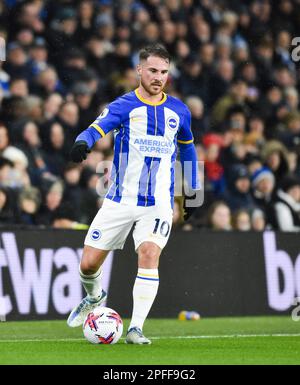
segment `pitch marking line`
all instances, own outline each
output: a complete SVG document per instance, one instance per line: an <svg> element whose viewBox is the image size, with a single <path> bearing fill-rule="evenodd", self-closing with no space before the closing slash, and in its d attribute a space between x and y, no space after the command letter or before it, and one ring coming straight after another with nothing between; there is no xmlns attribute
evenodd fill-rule
<svg viewBox="0 0 300 385"><path fill-rule="evenodd" d="M279 333L275 334L244 334L222 335L211 335L189 336L172 336L160 337L156 336L152 337L148 337L153 340L177 339L210 339L233 338L246 338L269 337L300 337L300 333L290 333L292 334L284 333ZM86 340L83 338L70 338L56 339L24 339L20 340L12 339L0 339L0 343L25 342L80 342ZM121 338L122 341L126 338Z"/></svg>

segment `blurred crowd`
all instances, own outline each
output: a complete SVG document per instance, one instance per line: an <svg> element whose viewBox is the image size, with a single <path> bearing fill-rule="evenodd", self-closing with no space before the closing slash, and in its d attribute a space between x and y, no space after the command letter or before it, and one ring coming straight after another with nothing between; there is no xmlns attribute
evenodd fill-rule
<svg viewBox="0 0 300 385"><path fill-rule="evenodd" d="M300 74L300 63L292 59L292 39L298 35L300 21L300 0L150 0L140 1L82 0L32 0L28 1L0 0L0 37L6 41L6 60L0 62L0 225L52 226L58 228L87 228L104 199L97 192L99 177L97 166L100 161L113 159L113 138L110 134L98 141L88 159L79 166L69 162L69 150L76 136L91 124L106 105L116 97L137 87L138 83L135 70L140 48L149 43L162 42L173 57L166 92L184 101L190 108L192 115L192 127L199 160L205 161L205 174L203 182L205 193L204 203L186 225L182 222L181 200L176 198L174 214L174 226L188 230L195 228L211 228L217 230L262 231L269 228L290 231L300 231L300 112L299 108Z"/></svg>

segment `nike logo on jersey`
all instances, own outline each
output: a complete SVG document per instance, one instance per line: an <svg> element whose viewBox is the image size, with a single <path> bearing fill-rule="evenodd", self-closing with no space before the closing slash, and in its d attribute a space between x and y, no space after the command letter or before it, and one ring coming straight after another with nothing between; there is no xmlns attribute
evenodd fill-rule
<svg viewBox="0 0 300 385"><path fill-rule="evenodd" d="M137 122L142 121L145 119L142 117L131 117L130 120L132 122Z"/></svg>

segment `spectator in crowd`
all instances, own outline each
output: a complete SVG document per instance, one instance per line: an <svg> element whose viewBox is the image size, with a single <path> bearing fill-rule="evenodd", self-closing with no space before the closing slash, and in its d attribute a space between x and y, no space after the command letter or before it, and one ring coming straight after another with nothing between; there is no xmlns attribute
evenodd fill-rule
<svg viewBox="0 0 300 385"><path fill-rule="evenodd" d="M189 96L196 96L200 98L205 102L208 100L208 88L207 79L204 78L202 71L202 65L198 57L192 54L184 59L182 72L177 81L177 89L184 97Z"/></svg>
<svg viewBox="0 0 300 385"><path fill-rule="evenodd" d="M44 112L44 118L46 121L50 121L54 119L58 113L62 104L63 100L62 96L58 93L52 93L46 98L43 106Z"/></svg>
<svg viewBox="0 0 300 385"><path fill-rule="evenodd" d="M74 140L74 138L78 135L81 130L79 126L79 109L78 105L74 102L66 102L62 104L59 111L57 116L57 120L62 126L64 130L65 140L66 145L69 147Z"/></svg>
<svg viewBox="0 0 300 385"><path fill-rule="evenodd" d="M258 111L266 123L266 137L269 139L275 137L274 128L276 133L276 128L280 121L282 117L282 108L284 108L283 116L287 112L285 109L282 91L278 86L273 83L275 82L270 82L264 91L264 93L261 98L261 103L259 108L258 106Z"/></svg>
<svg viewBox="0 0 300 385"><path fill-rule="evenodd" d="M49 45L49 59L58 69L61 65L61 59L65 56L65 52L70 52L71 49L76 49L77 47L75 36L76 32L77 24L76 14L77 12L74 8L63 5L56 7L56 11L53 16L51 28L45 30L45 35L46 39Z"/></svg>
<svg viewBox="0 0 300 385"><path fill-rule="evenodd" d="M227 59L219 59L215 66L215 72L211 73L211 79L209 89L209 107L215 104L217 100L224 96L228 91L234 75L234 64L230 59L226 58ZM209 63L212 64L214 63Z"/></svg>
<svg viewBox="0 0 300 385"><path fill-rule="evenodd" d="M265 144L265 145L262 149L261 153L261 157L264 163L273 173L275 177L277 185L281 181L284 176L289 172L288 152L284 145L278 141L272 140Z"/></svg>
<svg viewBox="0 0 300 385"><path fill-rule="evenodd" d="M275 179L274 175L270 169L266 167L262 167L255 172L252 176L252 191L254 200L257 207L264 211L267 217L268 222L268 215L270 206L273 196L275 185Z"/></svg>
<svg viewBox="0 0 300 385"><path fill-rule="evenodd" d="M287 150L296 150L299 155L300 151L300 147L299 145L300 135L300 112L298 111L296 112L291 112L287 114L284 120L285 123L283 132L279 132L277 136L280 141L289 149Z"/></svg>
<svg viewBox="0 0 300 385"><path fill-rule="evenodd" d="M50 124L48 135L44 134L44 141L45 155L47 167L50 173L58 176L62 176L64 167L68 159L68 149L65 140L65 134L62 125L57 122L52 122L51 126Z"/></svg>
<svg viewBox="0 0 300 385"><path fill-rule="evenodd" d="M215 103L212 110L211 115L212 124L217 128L221 129L221 123L224 121L230 107L237 105L243 107L246 105L247 91L248 93L247 83L243 79L237 78L231 82L230 87L228 92Z"/></svg>
<svg viewBox="0 0 300 385"><path fill-rule="evenodd" d="M27 171L28 164L28 160L24 152L17 148L13 146L9 146L3 151L2 156L7 160L11 162L6 163L6 167L7 171L6 177L3 181L3 185L14 189L18 190L30 185L30 179L29 175Z"/></svg>
<svg viewBox="0 0 300 385"><path fill-rule="evenodd" d="M32 43L30 47L29 53L30 59L31 57L32 76L34 77L44 70L48 67L48 52L46 43L45 39L41 37L37 37Z"/></svg>
<svg viewBox="0 0 300 385"><path fill-rule="evenodd" d="M28 81L26 78L20 77L15 77L10 81L9 88L9 92L10 96L18 96L22 98L28 97L29 93Z"/></svg>
<svg viewBox="0 0 300 385"><path fill-rule="evenodd" d="M47 171L47 166L45 162L45 156L43 151L41 148L41 142L39 134L38 127L33 121L26 121L22 129L20 142L17 145L20 150L24 153L28 161L28 166L27 166L30 177L33 184L39 184L39 178L41 178L43 172Z"/></svg>
<svg viewBox="0 0 300 385"><path fill-rule="evenodd" d="M299 1L288 0L272 1L182 1L95 1L91 0L54 2L29 0L25 2L10 1L0 8L0 36L5 38L7 50L6 61L0 62L0 186L12 190L18 203L22 192L34 186L43 198L42 205L29 203L30 208L37 207L36 211L15 216L15 223L51 225L57 208L71 200L80 206L81 217L73 220L88 224L102 201L95 188L99 177L95 172L99 162L111 159L113 135L109 135L97 142L92 152L79 171L69 166L69 148L77 134L92 122L114 98L137 87L136 67L139 49L147 43L164 42L173 57L166 92L186 101L191 111L191 124L199 159L205 161L205 200L190 223L192 227L204 227L208 210L217 199L224 199L233 211L245 208L251 212L252 228L261 232L273 219L270 203L288 172L300 176L300 117L299 94L300 74L291 56L291 40L298 32ZM249 177L236 177L234 169L247 167L252 183L252 201L264 211L253 210L248 189ZM45 192L49 183L57 183L57 178L61 178L61 187L55 193ZM77 176L73 196L70 181L74 172ZM208 143L217 133L218 143ZM80 195L90 197L90 205Z"/></svg>
<svg viewBox="0 0 300 385"><path fill-rule="evenodd" d="M14 41L9 43L7 47L7 60L4 65L4 70L9 74L11 78L20 77L30 80L31 66L28 59L25 49L18 42Z"/></svg>
<svg viewBox="0 0 300 385"><path fill-rule="evenodd" d="M33 187L28 187L20 192L19 197L20 223L27 225L37 225L36 216L37 212L39 211L41 200L40 192L37 188Z"/></svg>
<svg viewBox="0 0 300 385"><path fill-rule="evenodd" d="M259 155L252 154L250 155L249 155L246 162L245 162L247 167L250 178L255 174L255 172L263 167L263 162Z"/></svg>
<svg viewBox="0 0 300 385"><path fill-rule="evenodd" d="M289 168L290 173L300 176L299 163L299 157L296 151L289 151L287 155L288 156L288 160Z"/></svg>
<svg viewBox="0 0 300 385"><path fill-rule="evenodd" d="M8 185L7 184L13 169L13 162L1 156L0 159L0 187Z"/></svg>
<svg viewBox="0 0 300 385"><path fill-rule="evenodd" d="M237 210L244 209L250 210L255 207L255 203L253 198L251 194L251 187L250 176L246 166L241 164L233 166L230 172L229 183L228 181L227 190L224 194L224 199L230 208L233 212Z"/></svg>
<svg viewBox="0 0 300 385"><path fill-rule="evenodd" d="M297 111L299 107L299 95L297 89L294 87L286 87L284 91L285 100L287 104L288 110L291 112L297 112Z"/></svg>
<svg viewBox="0 0 300 385"><path fill-rule="evenodd" d="M201 45L198 52L199 52L199 57L203 67L203 73L207 76L212 76L213 71L212 69L214 65L215 53L215 48L214 44L210 42L208 42L201 44ZM186 51L190 53L189 49L189 45L187 43L187 47ZM219 96L218 94L216 98L220 97ZM219 70L220 68L222 66L219 66ZM212 86L212 84L209 85Z"/></svg>
<svg viewBox="0 0 300 385"><path fill-rule="evenodd" d="M231 167L232 167L236 164L245 163L247 157L248 149L245 143L245 134L247 122L245 111L238 105L231 107L227 114L227 118L224 123L225 123L224 128L225 132L226 140L224 140L224 148L222 153L221 160L225 170L226 177L229 177Z"/></svg>
<svg viewBox="0 0 300 385"><path fill-rule="evenodd" d="M75 207L78 203L80 206L82 199L85 199L84 198L81 187L79 184L81 175L81 171L78 165L70 163L71 164L67 164L64 170L64 181L65 181L63 201L66 203L67 202L70 206ZM78 215L80 214L79 212Z"/></svg>
<svg viewBox="0 0 300 385"><path fill-rule="evenodd" d="M63 196L64 186L61 181L56 181L50 184L50 186L46 187L46 191L45 191L43 200L39 211L37 215L37 223L43 225L49 226L52 222L54 217L55 211L61 205Z"/></svg>
<svg viewBox="0 0 300 385"><path fill-rule="evenodd" d="M263 211L259 209L256 209L252 211L251 216L251 222L252 230L260 232L264 231L266 228L266 220L265 215Z"/></svg>
<svg viewBox="0 0 300 385"><path fill-rule="evenodd" d="M242 231L247 231L251 230L251 219L248 211L243 209L242 209L233 213L232 220L232 226L233 230Z"/></svg>
<svg viewBox="0 0 300 385"><path fill-rule="evenodd" d="M78 22L75 34L76 34L76 41L78 42L79 46L85 43L89 37L93 34L94 30L95 14L95 3L91 0L84 0L79 3L78 8Z"/></svg>
<svg viewBox="0 0 300 385"><path fill-rule="evenodd" d="M218 231L228 231L232 229L231 222L231 213L230 209L226 203L221 201L215 201L210 207L208 213L208 219L207 224L210 229Z"/></svg>
<svg viewBox="0 0 300 385"><path fill-rule="evenodd" d="M194 139L195 144L201 143L201 139L203 136L208 130L208 123L204 113L204 108L202 100L199 97L193 96L186 98L186 103L189 108L191 112L191 127Z"/></svg>
<svg viewBox="0 0 300 385"><path fill-rule="evenodd" d="M42 112L43 114L42 107L42 101L40 97L32 95L28 95L25 99L26 116L30 119L35 121L37 123L41 123L43 119Z"/></svg>
<svg viewBox="0 0 300 385"><path fill-rule="evenodd" d="M9 145L9 135L7 127L4 124L0 123L0 153L2 153Z"/></svg>
<svg viewBox="0 0 300 385"><path fill-rule="evenodd" d="M38 72L34 78L33 87L33 92L37 95L43 98L49 97L52 93L59 91L62 92L60 88L60 82L56 71L55 68L49 66L39 72Z"/></svg>
<svg viewBox="0 0 300 385"><path fill-rule="evenodd" d="M102 204L103 199L99 196L97 187L99 180L99 176L94 169L88 167L84 167L81 174L80 185L84 193L84 198L81 202L80 217L80 221L84 223L90 223L94 217L96 211L98 211Z"/></svg>
<svg viewBox="0 0 300 385"><path fill-rule="evenodd" d="M85 82L79 82L74 85L72 91L74 98L74 102L78 105L79 109L79 115L78 126L82 128L88 127L91 122L95 120L95 116L97 116L97 112L93 105L92 106L93 95L92 91L89 87Z"/></svg>
<svg viewBox="0 0 300 385"><path fill-rule="evenodd" d="M191 54L191 50L189 45L187 41L183 39L181 39L177 41L175 49L176 53L175 52L176 62L176 66L179 71L181 70L184 62L189 56Z"/></svg>
<svg viewBox="0 0 300 385"><path fill-rule="evenodd" d="M133 89L137 89L137 83L138 79L136 75L136 71L132 68L128 68L124 70L123 74L118 74L116 79L112 79L114 86L115 91L118 95L121 94L129 92Z"/></svg>
<svg viewBox="0 0 300 385"><path fill-rule="evenodd" d="M272 226L277 230L285 231L289 231L300 232L300 179L294 175L287 175L281 180L280 188L277 192L276 196L272 202L274 210L274 214Z"/></svg>
<svg viewBox="0 0 300 385"><path fill-rule="evenodd" d="M217 197L222 195L224 191L225 187L224 169L220 161L220 155L223 144L223 141L221 136L217 134L210 133L203 136L203 142L205 149L205 172L206 180L207 184L210 184L210 189L214 194Z"/></svg>
<svg viewBox="0 0 300 385"><path fill-rule="evenodd" d="M74 207L72 205L65 203L57 208L53 214L52 221L52 227L58 229L64 229L83 230L87 230L89 226L86 224L77 222L75 219L74 211Z"/></svg>
<svg viewBox="0 0 300 385"><path fill-rule="evenodd" d="M244 141L247 147L247 152L253 154L258 154L261 149L265 143L266 142L265 133L265 123L262 117L258 114L254 114L249 116L248 123L248 132L245 134Z"/></svg>
<svg viewBox="0 0 300 385"><path fill-rule="evenodd" d="M19 218L16 204L15 203L15 198L16 200L15 194L11 189L3 187L0 187L0 225L4 225L13 224L19 223Z"/></svg>
<svg viewBox="0 0 300 385"><path fill-rule="evenodd" d="M63 59L63 63L60 70L59 74L60 80L61 78L69 90L73 84L80 81L84 75L86 68L87 64L86 55L80 49L74 48L67 52Z"/></svg>
<svg viewBox="0 0 300 385"><path fill-rule="evenodd" d="M15 38L17 43L18 42L25 49L27 53L29 48L32 44L34 39L34 35L33 31L29 28L24 26L17 32Z"/></svg>

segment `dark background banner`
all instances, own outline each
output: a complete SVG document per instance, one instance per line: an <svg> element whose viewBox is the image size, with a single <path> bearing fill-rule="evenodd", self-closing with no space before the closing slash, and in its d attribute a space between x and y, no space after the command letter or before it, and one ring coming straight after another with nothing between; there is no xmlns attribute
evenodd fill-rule
<svg viewBox="0 0 300 385"><path fill-rule="evenodd" d="M270 314L289 314L295 297L300 297L300 240L298 235L267 232L263 234L249 233L188 232L174 231L161 257L159 292L150 314L151 317L176 317L180 310L196 310L203 316L263 315ZM82 231L23 230L13 231L8 230L0 232L0 314L6 309L6 319L64 319L70 310L81 298L83 294L78 277L78 265L85 235ZM132 290L137 268L137 256L130 236L123 250L115 252L109 284L109 293L107 306L114 308L124 317L131 316L132 300Z"/></svg>
<svg viewBox="0 0 300 385"><path fill-rule="evenodd" d="M300 240L298 235L266 232L265 234L250 233L178 232L173 232L168 244L161 257L159 293L151 311L151 316L158 317L175 317L180 310L194 310L205 316L259 315L270 314L289 314L294 297L300 297L300 257L297 258L300 251ZM132 304L131 295L131 287L134 281L134 276L136 259L131 242L127 242L122 254L118 252L118 260L113 269L109 303L117 308L123 313L128 315L128 304ZM269 304L272 297L273 309ZM268 263L266 259L266 253L269 253Z"/></svg>

